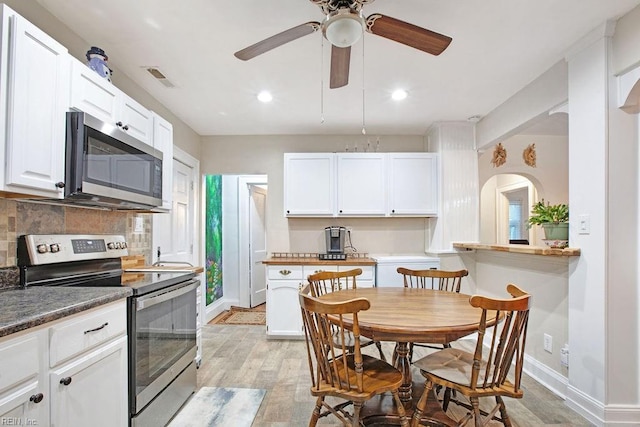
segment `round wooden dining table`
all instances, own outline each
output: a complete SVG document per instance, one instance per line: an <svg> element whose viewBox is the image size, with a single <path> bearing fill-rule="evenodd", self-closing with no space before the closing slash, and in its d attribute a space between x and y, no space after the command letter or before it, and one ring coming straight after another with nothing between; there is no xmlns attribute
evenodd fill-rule
<svg viewBox="0 0 640 427"><path fill-rule="evenodd" d="M470 306L469 300L470 295L429 289L388 287L378 287L374 288L361 288L342 290L322 295L319 299L324 301L339 302L361 297L370 300L370 309L357 313L361 335L377 341L396 341L394 359L396 368L403 373L403 383L399 390L400 399L407 410L413 409L413 381L408 353L408 344L412 342L421 342L439 344L446 344L478 331L481 309ZM344 318L347 327L350 319ZM442 424L447 424L445 420L441 420Z"/></svg>

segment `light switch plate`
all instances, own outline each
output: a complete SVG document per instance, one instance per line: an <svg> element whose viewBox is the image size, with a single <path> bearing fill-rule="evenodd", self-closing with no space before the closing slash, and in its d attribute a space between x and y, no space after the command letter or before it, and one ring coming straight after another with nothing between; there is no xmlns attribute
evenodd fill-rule
<svg viewBox="0 0 640 427"><path fill-rule="evenodd" d="M588 214L581 214L580 216L579 214L578 230L579 234L583 234L586 235L590 234L590 215Z"/></svg>

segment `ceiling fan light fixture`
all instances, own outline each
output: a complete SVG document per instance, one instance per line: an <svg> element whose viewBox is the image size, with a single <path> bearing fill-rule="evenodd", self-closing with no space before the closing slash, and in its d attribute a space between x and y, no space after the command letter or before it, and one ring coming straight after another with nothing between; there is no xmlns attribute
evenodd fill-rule
<svg viewBox="0 0 640 427"><path fill-rule="evenodd" d="M341 11L337 13L329 16L325 22L323 28L324 35L331 44L337 47L344 48L349 47L356 43L363 35L363 27L364 21L363 17L359 14L352 13L348 10Z"/></svg>

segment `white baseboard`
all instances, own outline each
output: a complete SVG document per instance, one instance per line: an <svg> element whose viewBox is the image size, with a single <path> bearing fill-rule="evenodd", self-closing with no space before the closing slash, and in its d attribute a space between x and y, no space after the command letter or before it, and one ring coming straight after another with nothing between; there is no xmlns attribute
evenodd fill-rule
<svg viewBox="0 0 640 427"><path fill-rule="evenodd" d="M565 400L566 398L568 383L568 378L562 375L543 364L539 362L535 359L525 354L524 366L523 367L524 372L553 393Z"/></svg>
<svg viewBox="0 0 640 427"><path fill-rule="evenodd" d="M596 426L623 426L627 427L634 426L640 426L640 406L624 405L609 405L605 407L602 403L585 394L568 383L568 378L551 369L547 366L526 355L523 370L532 378L556 395L565 400L565 404L574 411Z"/></svg>

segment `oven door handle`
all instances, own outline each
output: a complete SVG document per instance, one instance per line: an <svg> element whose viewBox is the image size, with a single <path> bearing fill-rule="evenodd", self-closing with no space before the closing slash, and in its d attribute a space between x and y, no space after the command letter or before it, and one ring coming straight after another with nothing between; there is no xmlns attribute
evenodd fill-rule
<svg viewBox="0 0 640 427"><path fill-rule="evenodd" d="M192 291L198 288L200 282L196 279L195 281L185 286L180 286L171 290L162 292L158 294L145 296L138 298L136 302L136 311L139 311L174 298Z"/></svg>

